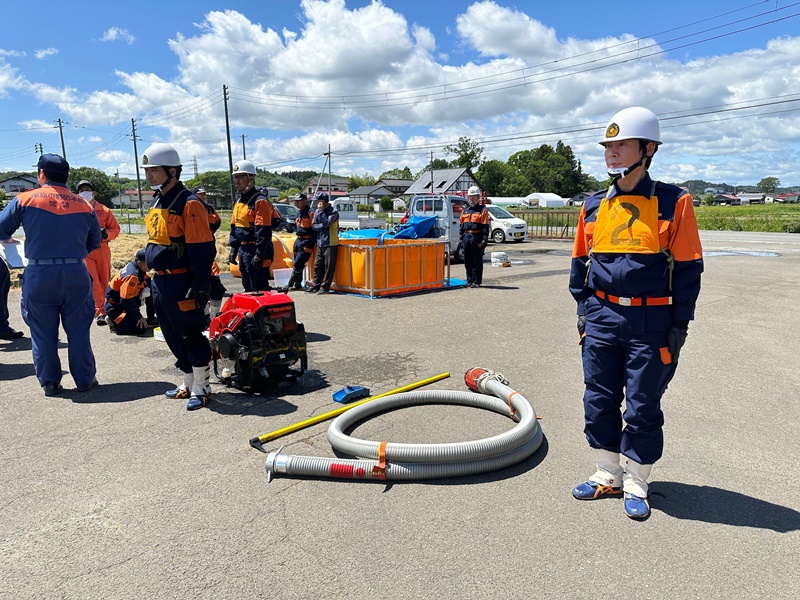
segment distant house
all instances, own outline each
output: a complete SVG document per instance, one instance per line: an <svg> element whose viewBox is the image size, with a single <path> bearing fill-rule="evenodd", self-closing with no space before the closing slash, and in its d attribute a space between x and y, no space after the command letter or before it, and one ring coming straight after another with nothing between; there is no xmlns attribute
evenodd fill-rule
<svg viewBox="0 0 800 600"><path fill-rule="evenodd" d="M134 209L139 210L139 198L137 189L129 189L112 197L111 202L113 208L128 207ZM143 209L148 209L152 201L154 193L152 190L141 190Z"/></svg>
<svg viewBox="0 0 800 600"><path fill-rule="evenodd" d="M768 196L767 195L765 199L766 203L774 202L777 203L798 203L798 193L781 193Z"/></svg>
<svg viewBox="0 0 800 600"><path fill-rule="evenodd" d="M437 169L423 173L412 185L407 188L404 194L406 196L411 196L417 194L450 194L465 195L469 188L474 185L477 186L478 182L468 168L454 168L450 169Z"/></svg>
<svg viewBox="0 0 800 600"><path fill-rule="evenodd" d="M373 204L380 201L385 195L391 198L395 198L397 195L382 185L374 185L370 186L362 186L349 192L349 197L358 204Z"/></svg>
<svg viewBox="0 0 800 600"><path fill-rule="evenodd" d="M324 175L318 176L314 176L306 183L301 192L306 193L310 199L316 191L325 191L331 196L344 196L348 195L349 180L344 177L332 176L329 181L328 175Z"/></svg>
<svg viewBox="0 0 800 600"><path fill-rule="evenodd" d="M379 179L375 185L383 186L391 192L390 196L400 196L404 195L407 189L414 183L414 179Z"/></svg>
<svg viewBox="0 0 800 600"><path fill-rule="evenodd" d="M723 205L735 205L739 204L739 199L737 196L730 194L719 193L715 194L713 200L714 204Z"/></svg>
<svg viewBox="0 0 800 600"><path fill-rule="evenodd" d="M765 194L757 192L755 193L741 193L737 194L737 199L738 197L740 205L759 204L763 204L765 201Z"/></svg>
<svg viewBox="0 0 800 600"><path fill-rule="evenodd" d="M584 191L576 194L570 198L567 204L571 206L581 206L588 198L592 196L596 192L588 191Z"/></svg>
<svg viewBox="0 0 800 600"><path fill-rule="evenodd" d="M0 189L2 189L7 197L13 197L25 190L40 187L36 177L28 175L20 175L15 177L5 179L0 182Z"/></svg>

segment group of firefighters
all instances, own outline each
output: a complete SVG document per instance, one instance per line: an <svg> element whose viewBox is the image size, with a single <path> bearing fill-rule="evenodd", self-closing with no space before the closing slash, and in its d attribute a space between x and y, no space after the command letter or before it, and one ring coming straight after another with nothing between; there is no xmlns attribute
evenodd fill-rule
<svg viewBox="0 0 800 600"><path fill-rule="evenodd" d="M647 480L663 449L661 398L674 374L699 294L703 257L691 197L684 189L652 180L647 171L661 142L659 119L648 109L632 106L612 116L601 139L611 186L587 199L580 210L568 287L577 303L578 330L583 362L585 436L596 457L596 472L571 491L579 501L622 496L625 514L641 520L650 516ZM187 190L180 181L181 161L173 146L157 143L146 150L142 160L148 184L156 192L146 219L149 242L109 285L102 301L98 301L98 273L109 272L108 241L120 232L111 212L95 203L92 183L83 180L76 187L84 202L64 188L69 167L61 156L44 155L39 166L40 189L21 194L0 215L0 238L9 237L21 223L26 226L29 266L24 275L22 312L31 330L36 374L47 395L59 394L61 374L55 343L59 314L69 339L70 370L81 392L98 385L89 341L91 272L96 320L104 316L114 329L145 329L155 317L185 379L165 396L186 399L189 411L206 406L209 396L211 348L203 333L207 325L207 301L222 298L215 261L214 233L220 218L204 198L204 189ZM269 269L273 259L272 230L279 218L274 206L255 187L255 165L243 159L234 166L234 182L241 195L232 212L229 263L239 265L244 290L269 290ZM298 198L297 236L289 288L301 290L305 265L319 239L314 281L308 290L326 294L332 280L338 242L338 216L324 193L317 196L316 212L302 193ZM468 191L469 206L459 218L469 287L482 284L483 251L489 236L489 220L477 186ZM144 318L137 310L127 314L124 301L139 298L145 286L152 288L152 310ZM148 282L147 270L155 271Z"/></svg>

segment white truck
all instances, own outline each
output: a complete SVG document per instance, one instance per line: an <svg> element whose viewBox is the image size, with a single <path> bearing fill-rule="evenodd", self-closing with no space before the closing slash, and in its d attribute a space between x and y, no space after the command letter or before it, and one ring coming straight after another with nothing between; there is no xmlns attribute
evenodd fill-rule
<svg viewBox="0 0 800 600"><path fill-rule="evenodd" d="M464 253L460 238L460 226L459 222L461 214L469 205L465 197L449 195L414 195L409 202L408 217L436 217L436 222L428 237L446 239L450 241L450 253L455 262L464 262Z"/></svg>
<svg viewBox="0 0 800 600"><path fill-rule="evenodd" d="M347 197L333 199L332 204L339 214L339 229L345 231L349 230L368 229L385 229L386 224L385 220L359 216L356 202Z"/></svg>

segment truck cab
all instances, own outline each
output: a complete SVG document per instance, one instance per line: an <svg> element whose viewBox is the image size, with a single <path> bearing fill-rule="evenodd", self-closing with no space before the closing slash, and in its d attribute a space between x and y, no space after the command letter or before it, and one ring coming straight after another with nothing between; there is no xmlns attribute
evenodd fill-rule
<svg viewBox="0 0 800 600"><path fill-rule="evenodd" d="M436 221L429 237L448 239L450 243L450 252L455 262L463 262L464 254L459 234L461 213L470 205L464 197L452 195L414 195L409 202L408 216L429 217L436 217Z"/></svg>

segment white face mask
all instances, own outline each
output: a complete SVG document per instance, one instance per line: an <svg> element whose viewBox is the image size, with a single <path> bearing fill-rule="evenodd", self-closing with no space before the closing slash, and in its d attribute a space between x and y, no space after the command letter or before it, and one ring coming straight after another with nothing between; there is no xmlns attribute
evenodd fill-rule
<svg viewBox="0 0 800 600"><path fill-rule="evenodd" d="M159 184L157 185L152 185L150 186L153 191L160 191L162 187L163 184Z"/></svg>
<svg viewBox="0 0 800 600"><path fill-rule="evenodd" d="M87 201L91 201L93 198L93 192L89 191L84 191L79 193L79 195Z"/></svg>

